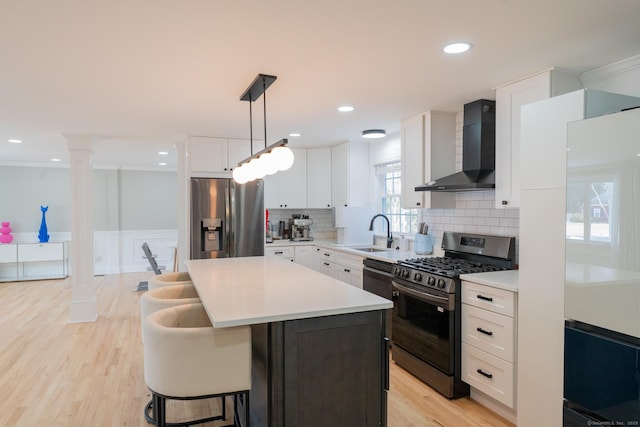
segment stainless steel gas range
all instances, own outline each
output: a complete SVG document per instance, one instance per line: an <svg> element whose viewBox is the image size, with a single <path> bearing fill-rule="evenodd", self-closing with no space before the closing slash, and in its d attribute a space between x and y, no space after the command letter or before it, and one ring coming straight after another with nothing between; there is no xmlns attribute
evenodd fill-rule
<svg viewBox="0 0 640 427"><path fill-rule="evenodd" d="M429 257L400 261L393 268L393 294L394 307L392 313L393 361L447 397L458 398L469 394L469 386L461 380L461 297L460 274L466 274L511 269L515 268L515 238L452 232L444 232L442 246L444 257Z"/></svg>

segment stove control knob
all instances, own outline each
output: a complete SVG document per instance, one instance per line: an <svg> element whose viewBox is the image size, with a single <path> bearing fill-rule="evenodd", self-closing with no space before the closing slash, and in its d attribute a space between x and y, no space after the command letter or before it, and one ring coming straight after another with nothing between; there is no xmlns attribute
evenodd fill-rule
<svg viewBox="0 0 640 427"><path fill-rule="evenodd" d="M398 266L394 267L393 273L395 276L399 276L401 271L401 270Z"/></svg>
<svg viewBox="0 0 640 427"><path fill-rule="evenodd" d="M410 274L411 273L407 270L402 270L402 272L401 277L406 278L408 278Z"/></svg>
<svg viewBox="0 0 640 427"><path fill-rule="evenodd" d="M437 286L438 288L443 289L445 286L445 280L443 279L438 279Z"/></svg>
<svg viewBox="0 0 640 427"><path fill-rule="evenodd" d="M430 276L427 281L428 285L433 286L435 286L435 282L436 282L435 278L432 276Z"/></svg>
<svg viewBox="0 0 640 427"><path fill-rule="evenodd" d="M417 283L418 282L422 281L422 274L418 273L415 273L414 275L414 279Z"/></svg>

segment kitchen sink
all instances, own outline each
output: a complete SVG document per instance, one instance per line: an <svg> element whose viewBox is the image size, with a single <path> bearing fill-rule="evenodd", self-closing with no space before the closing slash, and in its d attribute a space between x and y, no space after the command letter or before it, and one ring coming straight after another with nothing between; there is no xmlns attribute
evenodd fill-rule
<svg viewBox="0 0 640 427"><path fill-rule="evenodd" d="M363 247L361 248L351 248L353 249L364 252L384 252L389 250L391 249L383 249L371 247Z"/></svg>

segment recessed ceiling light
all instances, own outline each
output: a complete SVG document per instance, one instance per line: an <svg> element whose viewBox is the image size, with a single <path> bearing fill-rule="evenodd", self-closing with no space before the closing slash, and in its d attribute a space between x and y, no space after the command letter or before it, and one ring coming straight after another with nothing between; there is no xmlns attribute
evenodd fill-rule
<svg viewBox="0 0 640 427"><path fill-rule="evenodd" d="M10 139L7 141L11 143L15 143L17 144L22 143L22 140L16 139Z"/></svg>
<svg viewBox="0 0 640 427"><path fill-rule="evenodd" d="M158 154L161 155L168 155L168 152L166 151L159 151Z"/></svg>
<svg viewBox="0 0 640 427"><path fill-rule="evenodd" d="M59 162L62 160L58 158L51 158L50 160L53 162Z"/></svg>
<svg viewBox="0 0 640 427"><path fill-rule="evenodd" d="M346 106L342 106L338 107L338 111L343 112L350 112L354 110L354 108L353 106L345 105Z"/></svg>
<svg viewBox="0 0 640 427"><path fill-rule="evenodd" d="M370 139L381 138L385 136L386 136L386 134L385 130L379 129L372 129L368 130L364 130L362 133L362 137L365 138Z"/></svg>
<svg viewBox="0 0 640 427"><path fill-rule="evenodd" d="M165 162L159 162L158 165L161 166L165 166L168 164Z"/></svg>
<svg viewBox="0 0 640 427"><path fill-rule="evenodd" d="M299 137L302 135L299 133L289 133L289 136L292 137Z"/></svg>
<svg viewBox="0 0 640 427"><path fill-rule="evenodd" d="M462 53L467 51L471 48L471 44L470 44L466 42L454 42L456 43L451 43L445 46L443 49L444 52L450 54L455 54Z"/></svg>

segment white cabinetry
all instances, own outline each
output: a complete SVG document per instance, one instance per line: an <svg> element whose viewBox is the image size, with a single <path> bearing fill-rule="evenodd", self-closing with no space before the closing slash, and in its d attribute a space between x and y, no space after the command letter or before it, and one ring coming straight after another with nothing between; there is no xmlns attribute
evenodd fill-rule
<svg viewBox="0 0 640 427"><path fill-rule="evenodd" d="M362 289L362 279L363 261L364 257L346 253L339 251L335 251L334 273L336 278L351 285Z"/></svg>
<svg viewBox="0 0 640 427"><path fill-rule="evenodd" d="M496 208L516 208L520 206L520 141L521 119L521 106L579 89L583 86L577 74L551 69L529 77L496 88L496 139L495 180L496 184L495 197Z"/></svg>
<svg viewBox="0 0 640 427"><path fill-rule="evenodd" d="M401 143L402 175L402 207L407 209L416 208L455 208L455 194L451 193L415 191L415 187L435 179L449 175L455 172L455 157L456 153L455 138L456 117L455 113L436 112L432 111L402 120Z"/></svg>
<svg viewBox="0 0 640 427"><path fill-rule="evenodd" d="M334 259L334 251L324 248L315 246L314 250L313 259L313 266L314 270L315 270L332 277L336 277L334 272L335 268Z"/></svg>
<svg viewBox="0 0 640 427"><path fill-rule="evenodd" d="M0 280L5 281L38 280L42 279L63 278L68 276L69 242L52 242L50 243L25 243L0 245Z"/></svg>
<svg viewBox="0 0 640 427"><path fill-rule="evenodd" d="M190 169L192 175L200 173L219 173L230 172L236 167L238 162L250 156L251 152L250 142L245 140L241 140L207 137L198 137L194 136L190 138Z"/></svg>
<svg viewBox="0 0 640 427"><path fill-rule="evenodd" d="M369 184L371 179L371 175L369 167L369 144L348 142L332 147L331 190L332 206L365 206L370 204Z"/></svg>
<svg viewBox="0 0 640 427"><path fill-rule="evenodd" d="M470 282L462 281L462 379L472 387L484 393L510 408L515 408L516 372L515 368L516 342L516 313L517 301L515 293Z"/></svg>
<svg viewBox="0 0 640 427"><path fill-rule="evenodd" d="M275 257L279 257L293 262L295 255L294 248L291 244L290 246L281 246L265 247L265 256Z"/></svg>
<svg viewBox="0 0 640 427"><path fill-rule="evenodd" d="M332 207L331 192L331 178L332 162L331 147L325 147L323 148L313 148L307 149L307 207L311 209L328 208Z"/></svg>
<svg viewBox="0 0 640 427"><path fill-rule="evenodd" d="M294 162L292 167L286 171L277 172L264 178L265 188L264 198L265 202L265 208L307 208L307 149L291 149L294 154Z"/></svg>
<svg viewBox="0 0 640 427"><path fill-rule="evenodd" d="M313 246L309 245L300 246L296 245L294 248L294 261L298 264L302 265L309 268L313 268Z"/></svg>
<svg viewBox="0 0 640 427"><path fill-rule="evenodd" d="M519 346L518 369L519 373L518 390L518 424L523 426L536 425L562 425L563 378L564 354L562 345L549 346L549 343L562 343L564 339L564 298L565 260L567 123L604 114L640 104L638 98L590 90L580 90L527 105L522 108L521 133L521 189L519 264L519 307L518 324ZM541 407L549 409L540 412Z"/></svg>

